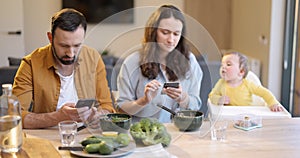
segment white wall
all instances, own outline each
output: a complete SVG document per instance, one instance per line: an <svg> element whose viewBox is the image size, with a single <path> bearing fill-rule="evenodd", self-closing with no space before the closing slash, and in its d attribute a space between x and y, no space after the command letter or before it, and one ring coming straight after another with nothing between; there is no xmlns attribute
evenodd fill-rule
<svg viewBox="0 0 300 158"><path fill-rule="evenodd" d="M52 15L61 8L61 4L60 0L49 1L49 0L27 0L23 2L24 4L24 32L25 46L25 50L26 54L28 54L37 48L45 45L48 44L48 41L46 33L51 30L50 29L50 24Z"/></svg>
<svg viewBox="0 0 300 158"><path fill-rule="evenodd" d="M7 1L0 1L0 17L1 21L0 26L0 66L8 66L9 64L8 57L22 57L24 53L25 49L24 46L24 32L23 11L23 0L11 0ZM15 34L12 32L17 32L15 31L20 31L20 34ZM1 75L0 78L2 77Z"/></svg>
<svg viewBox="0 0 300 158"><path fill-rule="evenodd" d="M282 71L283 65L283 49L284 39L285 9L286 1L284 0L272 0L272 7L270 35L270 41L269 62L268 85L270 91L272 91L276 98L280 100L281 92Z"/></svg>

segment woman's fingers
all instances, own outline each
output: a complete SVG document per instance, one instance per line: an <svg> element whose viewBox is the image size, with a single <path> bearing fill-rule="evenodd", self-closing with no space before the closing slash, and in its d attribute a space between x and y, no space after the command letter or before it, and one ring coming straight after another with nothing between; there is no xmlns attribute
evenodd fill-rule
<svg viewBox="0 0 300 158"><path fill-rule="evenodd" d="M156 81L158 80L154 80L152 81L147 84L146 83L146 88L148 88L152 91L154 91L160 88L161 85L160 82Z"/></svg>
<svg viewBox="0 0 300 158"><path fill-rule="evenodd" d="M178 100L182 95L182 91L181 87L177 88L169 87L164 89L166 90L165 91L167 95L173 99Z"/></svg>

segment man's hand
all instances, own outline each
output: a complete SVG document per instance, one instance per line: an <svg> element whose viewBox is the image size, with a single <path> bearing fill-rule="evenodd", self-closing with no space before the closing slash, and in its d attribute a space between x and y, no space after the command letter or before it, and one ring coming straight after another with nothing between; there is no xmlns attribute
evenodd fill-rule
<svg viewBox="0 0 300 158"><path fill-rule="evenodd" d="M96 128L100 128L100 118L102 117L106 117L106 114L109 114L110 112L104 109L103 110L100 106L98 109L95 107L91 108L91 112L88 116L86 120L84 121L86 125L87 125L91 128L96 129Z"/></svg>
<svg viewBox="0 0 300 158"><path fill-rule="evenodd" d="M84 122L88 120L91 116L93 114L93 110L86 106L87 107L77 108L78 114L82 122Z"/></svg>
<svg viewBox="0 0 300 158"><path fill-rule="evenodd" d="M73 120L79 122L86 120L89 115L90 115L91 111L88 107L76 108L75 107L75 103L67 103L62 106L62 107L59 111L61 119L62 118L64 118L64 120Z"/></svg>

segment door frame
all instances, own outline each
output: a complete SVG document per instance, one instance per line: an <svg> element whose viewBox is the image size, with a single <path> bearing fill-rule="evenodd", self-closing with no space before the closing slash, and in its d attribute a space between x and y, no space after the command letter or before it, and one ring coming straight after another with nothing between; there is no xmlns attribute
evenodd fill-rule
<svg viewBox="0 0 300 158"><path fill-rule="evenodd" d="M287 0L286 7L285 31L284 40L283 60L282 79L282 84L281 91L282 89L281 98L281 102L284 107L293 115L294 101L294 97L295 75L295 71L296 61L298 42L298 23L299 9L299 0Z"/></svg>

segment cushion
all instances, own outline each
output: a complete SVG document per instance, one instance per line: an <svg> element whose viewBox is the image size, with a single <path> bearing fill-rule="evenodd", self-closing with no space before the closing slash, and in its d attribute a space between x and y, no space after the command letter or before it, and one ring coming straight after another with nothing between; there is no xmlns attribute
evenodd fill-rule
<svg viewBox="0 0 300 158"><path fill-rule="evenodd" d="M6 66L4 67L0 67L0 91L0 95L2 95L2 87L1 85L4 84L13 84L14 80L14 78L18 69L18 66Z"/></svg>
<svg viewBox="0 0 300 158"><path fill-rule="evenodd" d="M8 57L9 65L10 66L19 66L21 62L22 58Z"/></svg>

